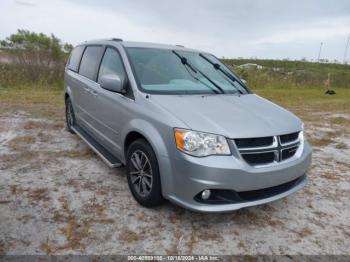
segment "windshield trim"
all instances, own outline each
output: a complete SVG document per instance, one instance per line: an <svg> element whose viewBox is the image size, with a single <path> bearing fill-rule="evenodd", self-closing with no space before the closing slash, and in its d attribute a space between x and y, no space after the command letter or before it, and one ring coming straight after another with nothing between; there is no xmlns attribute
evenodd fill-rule
<svg viewBox="0 0 350 262"><path fill-rule="evenodd" d="M207 91L203 90L193 91L166 91L150 90L143 88L140 82L136 73L136 70L132 61L130 58L130 53L129 55L128 49L149 49L158 50L162 48L144 47L124 47L125 52L128 59L129 64L131 68L132 73L136 83L138 90L145 94L167 95L245 95L238 92L236 93L229 92L221 93L216 93L209 90ZM192 50L178 50L182 52L195 53L201 54L211 55L217 59L219 59L217 57L209 53ZM243 86L247 91L246 95L251 93L249 89L244 85ZM172 51L172 49L164 49L167 50ZM234 75L232 75L236 78L238 76ZM229 71L231 73L232 73L230 69ZM174 49L177 50L179 49Z"/></svg>

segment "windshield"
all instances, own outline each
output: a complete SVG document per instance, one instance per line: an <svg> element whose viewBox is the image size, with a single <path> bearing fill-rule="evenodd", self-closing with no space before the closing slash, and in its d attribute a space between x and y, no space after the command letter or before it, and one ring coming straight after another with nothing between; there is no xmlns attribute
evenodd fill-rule
<svg viewBox="0 0 350 262"><path fill-rule="evenodd" d="M229 70L225 69L233 77L231 79L217 69L209 62L199 55L201 53L176 50L175 54L172 50L166 49L142 48L130 47L126 49L138 83L141 89L145 92L163 94L214 94L219 93L238 94L246 94L247 90L239 81L235 81L236 78ZM205 55L211 62L222 65L218 59L211 55ZM181 58L186 58L186 64Z"/></svg>

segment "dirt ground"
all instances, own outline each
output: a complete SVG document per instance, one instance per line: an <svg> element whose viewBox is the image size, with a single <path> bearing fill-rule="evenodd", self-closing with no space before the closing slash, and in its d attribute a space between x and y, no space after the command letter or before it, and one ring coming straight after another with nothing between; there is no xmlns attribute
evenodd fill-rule
<svg viewBox="0 0 350 262"><path fill-rule="evenodd" d="M345 114L324 113L310 114L305 117L307 136L314 146L313 164L308 176L310 181L303 190L284 199L265 205L222 214L199 214L181 208L169 203L155 209L147 209L140 206L134 201L128 189L124 169L109 169L78 137L67 132L62 117L54 120L43 117L34 117L23 109L10 112L3 111L0 115L0 254L184 254L350 254L350 116Z"/></svg>

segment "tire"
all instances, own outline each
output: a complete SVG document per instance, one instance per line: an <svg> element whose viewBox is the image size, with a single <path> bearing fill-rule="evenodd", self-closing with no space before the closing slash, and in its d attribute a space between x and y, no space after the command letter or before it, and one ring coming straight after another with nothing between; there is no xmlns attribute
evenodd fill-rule
<svg viewBox="0 0 350 262"><path fill-rule="evenodd" d="M129 187L132 194L136 201L143 206L148 207L154 207L160 205L164 200L162 196L161 189L161 184L158 164L156 156L151 146L146 140L142 139L138 139L131 143L127 150L126 160L127 178Z"/></svg>
<svg viewBox="0 0 350 262"><path fill-rule="evenodd" d="M65 102L66 108L65 106L66 123L66 127L67 131L68 131L73 134L75 133L73 129L71 128L74 126L75 122L75 116L72 104L71 99L68 97Z"/></svg>

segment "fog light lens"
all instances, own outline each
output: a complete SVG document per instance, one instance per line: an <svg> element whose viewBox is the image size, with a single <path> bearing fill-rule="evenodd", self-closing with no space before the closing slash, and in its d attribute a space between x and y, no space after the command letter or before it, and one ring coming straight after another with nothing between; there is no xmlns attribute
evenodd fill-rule
<svg viewBox="0 0 350 262"><path fill-rule="evenodd" d="M211 191L209 190L204 190L201 195L202 199L205 200L209 199L211 194Z"/></svg>

